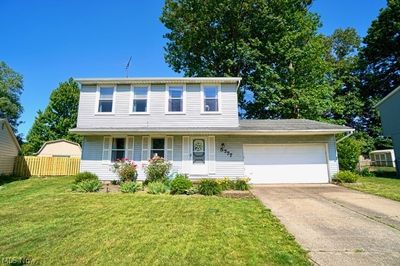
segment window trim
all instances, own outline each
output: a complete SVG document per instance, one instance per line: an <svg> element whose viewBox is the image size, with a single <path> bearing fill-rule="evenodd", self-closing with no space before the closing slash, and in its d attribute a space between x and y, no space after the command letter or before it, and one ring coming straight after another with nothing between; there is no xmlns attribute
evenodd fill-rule
<svg viewBox="0 0 400 266"><path fill-rule="evenodd" d="M201 84L201 107L200 114L205 115L218 115L222 114L221 109L222 96L221 93L221 84ZM210 87L213 86L217 87L218 105L218 111L205 111L204 108L205 107L204 104L205 97L204 88L206 87Z"/></svg>
<svg viewBox="0 0 400 266"><path fill-rule="evenodd" d="M150 104L151 92L151 88L150 84L131 84L130 89L130 94L129 111L129 115L149 115L150 113ZM146 87L147 89L147 111L145 112L133 112L133 108L134 92L134 88L137 87Z"/></svg>
<svg viewBox="0 0 400 266"><path fill-rule="evenodd" d="M109 84L111 85L97 85L96 88L96 96L95 111L94 115L106 115L104 116L111 115L115 115L116 96L116 90L117 86L115 85ZM113 88L113 96L112 111L110 112L99 112L98 110L99 106L100 94L100 89L102 88Z"/></svg>
<svg viewBox="0 0 400 266"><path fill-rule="evenodd" d="M186 114L186 84L168 84L166 85L165 108L165 114L172 115L182 115ZM182 111L169 111L169 88L172 87L182 87Z"/></svg>

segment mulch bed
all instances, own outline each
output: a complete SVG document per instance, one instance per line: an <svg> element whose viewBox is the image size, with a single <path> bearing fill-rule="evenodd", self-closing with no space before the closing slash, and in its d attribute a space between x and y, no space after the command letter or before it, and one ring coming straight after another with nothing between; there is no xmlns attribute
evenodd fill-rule
<svg viewBox="0 0 400 266"><path fill-rule="evenodd" d="M111 193L120 192L119 185L114 185L109 182L105 182L102 184L104 184L102 189L98 192Z"/></svg>
<svg viewBox="0 0 400 266"><path fill-rule="evenodd" d="M237 198L247 198L251 199L255 197L254 196L250 191L246 191L230 190L225 190L227 191L223 191L221 195L222 197Z"/></svg>

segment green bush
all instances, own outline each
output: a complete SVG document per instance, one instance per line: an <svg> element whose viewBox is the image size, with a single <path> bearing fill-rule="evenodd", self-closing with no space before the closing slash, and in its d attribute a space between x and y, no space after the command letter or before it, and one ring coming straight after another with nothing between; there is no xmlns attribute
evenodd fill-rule
<svg viewBox="0 0 400 266"><path fill-rule="evenodd" d="M188 194L188 190L193 186L192 182L190 181L186 175L182 174L178 174L170 183L171 194Z"/></svg>
<svg viewBox="0 0 400 266"><path fill-rule="evenodd" d="M111 183L113 185L120 185L121 181L119 180L112 180Z"/></svg>
<svg viewBox="0 0 400 266"><path fill-rule="evenodd" d="M119 177L121 182L131 181L135 182L137 179L137 167L136 163L132 160L124 159L120 160L118 160L113 164L112 168L113 172L117 173Z"/></svg>
<svg viewBox="0 0 400 266"><path fill-rule="evenodd" d="M136 182L128 181L120 184L120 189L122 193L134 193L138 190L140 189L140 184Z"/></svg>
<svg viewBox="0 0 400 266"><path fill-rule="evenodd" d="M152 158L154 159L149 160L149 165L145 168L146 178L145 182L146 184L150 182L158 181L163 182L167 181L167 177L171 167L171 163L170 163L163 158L158 156L156 156Z"/></svg>
<svg viewBox="0 0 400 266"><path fill-rule="evenodd" d="M364 144L360 141L350 137L337 144L338 155L339 161L339 166L341 170L345 170L354 171L356 168L363 145Z"/></svg>
<svg viewBox="0 0 400 266"><path fill-rule="evenodd" d="M199 193L203 195L217 195L221 193L222 191L221 185L214 179L201 179L198 188Z"/></svg>
<svg viewBox="0 0 400 266"><path fill-rule="evenodd" d="M335 175L334 180L335 181L339 183L356 183L360 176L356 173L350 171L344 170L346 171L341 171Z"/></svg>
<svg viewBox="0 0 400 266"><path fill-rule="evenodd" d="M168 186L162 182L160 181L155 181L147 184L147 192L151 194L163 194L168 192L169 190Z"/></svg>
<svg viewBox="0 0 400 266"><path fill-rule="evenodd" d="M222 178L224 179L217 179L217 182L220 184L221 188L223 191L233 189L235 188L235 182L227 177Z"/></svg>
<svg viewBox="0 0 400 266"><path fill-rule="evenodd" d="M83 181L96 180L98 181L98 176L96 174L89 172L82 172L77 174L76 174L74 178L74 183L77 184Z"/></svg>
<svg viewBox="0 0 400 266"><path fill-rule="evenodd" d="M241 191L249 190L250 186L249 183L249 179L247 178L242 178L235 180L234 185L234 189L237 190L243 190Z"/></svg>
<svg viewBox="0 0 400 266"><path fill-rule="evenodd" d="M359 176L369 177L373 177L376 175L367 168L364 168L360 170L357 170L357 174L361 175Z"/></svg>
<svg viewBox="0 0 400 266"><path fill-rule="evenodd" d="M72 190L78 192L95 192L99 191L102 187L102 182L101 182L98 180L84 180L72 186Z"/></svg>

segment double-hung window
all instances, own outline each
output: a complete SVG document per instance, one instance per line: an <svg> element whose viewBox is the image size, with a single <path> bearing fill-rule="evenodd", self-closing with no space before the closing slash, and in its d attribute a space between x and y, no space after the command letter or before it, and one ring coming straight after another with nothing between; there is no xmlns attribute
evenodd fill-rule
<svg viewBox="0 0 400 266"><path fill-rule="evenodd" d="M125 138L114 138L112 139L111 154L111 161L115 161L119 159L120 160L125 158Z"/></svg>
<svg viewBox="0 0 400 266"><path fill-rule="evenodd" d="M206 112L218 112L219 110L219 87L217 86L204 86L203 91L203 98L204 96L203 103L204 108L203 111Z"/></svg>
<svg viewBox="0 0 400 266"><path fill-rule="evenodd" d="M132 112L135 113L147 113L148 111L148 87L144 87L134 87L133 90L133 97Z"/></svg>
<svg viewBox="0 0 400 266"><path fill-rule="evenodd" d="M183 94L184 90L183 86L169 86L168 89L168 112L184 112L183 107L184 103Z"/></svg>
<svg viewBox="0 0 400 266"><path fill-rule="evenodd" d="M98 110L96 110L100 113L111 113L113 110L113 104L114 92L114 88L112 87L100 87L99 90L99 97Z"/></svg>

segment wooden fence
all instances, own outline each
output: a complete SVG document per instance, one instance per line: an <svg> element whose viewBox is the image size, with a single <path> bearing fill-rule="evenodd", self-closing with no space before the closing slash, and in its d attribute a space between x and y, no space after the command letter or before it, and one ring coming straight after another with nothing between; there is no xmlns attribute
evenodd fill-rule
<svg viewBox="0 0 400 266"><path fill-rule="evenodd" d="M74 175L79 173L80 165L80 158L54 157L46 157L24 156L19 156L15 158L14 171L14 175L19 176L57 176Z"/></svg>

